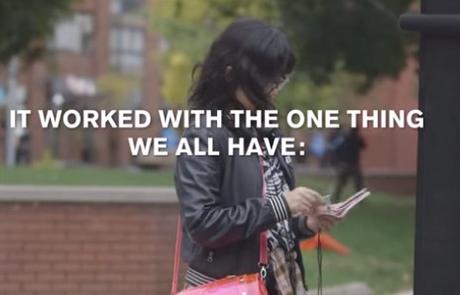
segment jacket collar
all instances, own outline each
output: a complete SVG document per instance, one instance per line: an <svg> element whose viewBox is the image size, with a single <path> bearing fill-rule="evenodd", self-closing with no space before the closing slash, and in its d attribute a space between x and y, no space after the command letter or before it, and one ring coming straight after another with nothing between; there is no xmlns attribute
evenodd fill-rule
<svg viewBox="0 0 460 295"><path fill-rule="evenodd" d="M265 137L271 140L277 137L282 137L282 134L279 128L266 128L244 127L246 126L236 128L234 121L232 117L229 113L230 109L224 109L223 114L223 124L229 129L237 136L245 138L245 141L257 137L261 138ZM281 153L280 149L277 149L276 156L280 163L282 169L286 177L288 184L291 189L295 186L295 177L285 158Z"/></svg>

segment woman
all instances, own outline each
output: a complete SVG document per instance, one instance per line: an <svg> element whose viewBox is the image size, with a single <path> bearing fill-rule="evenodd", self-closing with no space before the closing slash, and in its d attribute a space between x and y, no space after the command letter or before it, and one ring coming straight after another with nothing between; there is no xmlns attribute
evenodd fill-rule
<svg viewBox="0 0 460 295"><path fill-rule="evenodd" d="M248 156L228 155L227 142L230 137L249 139L255 137L267 137L272 139L281 135L278 129L235 128L232 117L227 114L229 109L265 110L274 108L273 101L294 67L295 59L285 35L275 28L255 20L245 19L234 22L214 41L200 71L199 77L193 87L189 101L190 107L198 109L223 110L225 114L223 128L190 127L184 134L193 148L195 138L200 138L200 150L207 150L208 138L214 138L214 150L219 150L221 156L200 156L182 155L177 158L175 181L179 199L184 232L182 257L189 263L185 278L186 287L200 285L227 276L253 273L258 271L259 245L259 233L267 230L269 257L268 274L265 281L270 294L305 294L304 270L298 241L312 236L319 230L328 230L336 221L329 218L317 218L316 212L324 205L321 196L313 190L303 187L296 187L290 158L282 156L278 151L277 156L269 156L266 152L263 157L256 155Z"/></svg>

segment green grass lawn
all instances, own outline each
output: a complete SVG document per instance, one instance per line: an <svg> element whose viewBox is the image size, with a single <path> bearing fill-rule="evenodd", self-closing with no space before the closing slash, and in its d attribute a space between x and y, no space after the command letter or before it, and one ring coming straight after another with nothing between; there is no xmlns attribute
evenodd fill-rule
<svg viewBox="0 0 460 295"><path fill-rule="evenodd" d="M392 292L411 287L414 231L414 200L407 198L399 198L378 192L374 192L366 202L355 209L345 222L337 226L333 232L334 237L349 247L353 253L349 256L343 257L333 253L325 252L323 256L323 278L325 287L355 281L366 282L378 294L388 294ZM58 169L54 168L27 168L23 167L8 169L0 167L0 184L35 184L58 185L105 185L168 186L173 184L172 171L132 171L97 168ZM316 251L303 253L307 272L307 280L313 293L316 286L317 274ZM319 178L300 176L297 183L311 187L325 194L329 189L331 181ZM352 193L347 190L346 195Z"/></svg>
<svg viewBox="0 0 460 295"><path fill-rule="evenodd" d="M351 255L346 257L333 253L323 251L323 286L330 286L355 281L365 282L378 294L387 294L404 289L410 289L412 283L414 240L415 203L414 199L404 198L399 198L378 192L373 192L366 202L354 209L345 221L337 226L332 232L333 236L351 249ZM317 283L317 272L318 268L315 250L311 252L304 252L304 260L307 272L307 280L311 289L315 290ZM299 182L317 189L322 192L327 191L327 184L323 181L314 181L301 178ZM347 195L352 193L348 190Z"/></svg>
<svg viewBox="0 0 460 295"><path fill-rule="evenodd" d="M0 166L0 184L23 184L46 185L102 185L139 186L169 186L173 184L172 174L170 170L140 171L131 171L119 169L111 169L90 167L68 168L36 168L26 167L4 168Z"/></svg>

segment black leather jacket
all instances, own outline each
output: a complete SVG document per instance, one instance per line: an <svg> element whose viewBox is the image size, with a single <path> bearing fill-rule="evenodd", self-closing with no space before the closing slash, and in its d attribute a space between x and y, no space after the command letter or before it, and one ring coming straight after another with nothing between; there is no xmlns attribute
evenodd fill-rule
<svg viewBox="0 0 460 295"><path fill-rule="evenodd" d="M304 217L291 218L284 195L271 202L262 198L263 176L259 155L243 156L228 156L228 137L242 137L247 139L257 134L255 129L234 128L227 123L223 128L198 128L192 127L186 130L183 137L187 138L192 148L196 147L194 138L199 138L199 150L207 150L208 138L213 138L214 150L219 150L221 156L200 156L182 155L178 156L176 164L175 183L178 196L183 227L182 257L194 270L213 278L252 273L259 271L258 263L259 255L259 232L268 229L282 219L288 219L299 240L316 234L306 227ZM291 190L295 187L294 173L289 158L283 156L278 153L281 165ZM298 240L296 246L299 265L303 275L304 271ZM265 132L264 137L281 136L278 130Z"/></svg>

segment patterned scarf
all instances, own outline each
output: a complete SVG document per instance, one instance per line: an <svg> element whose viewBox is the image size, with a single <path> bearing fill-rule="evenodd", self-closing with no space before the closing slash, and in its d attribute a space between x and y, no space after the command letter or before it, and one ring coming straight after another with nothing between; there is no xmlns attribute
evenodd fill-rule
<svg viewBox="0 0 460 295"><path fill-rule="evenodd" d="M297 253L294 249L295 245L295 234L291 229L288 219L278 223L267 232L268 241L270 268L276 281L276 287L279 295L303 295L307 293L303 285L302 275L298 264L296 261ZM266 198L277 196L289 190L289 188L282 171L279 161L277 157L268 155L267 150L263 148L264 154L263 158L264 174L266 185Z"/></svg>

